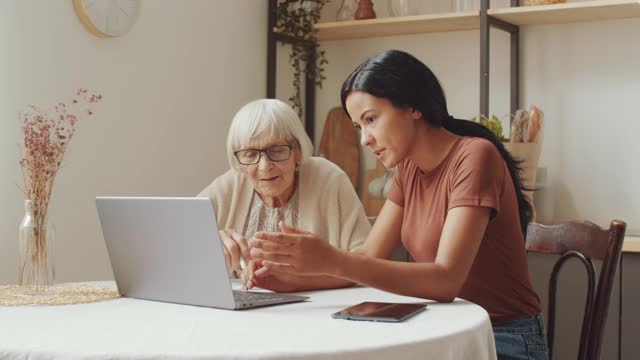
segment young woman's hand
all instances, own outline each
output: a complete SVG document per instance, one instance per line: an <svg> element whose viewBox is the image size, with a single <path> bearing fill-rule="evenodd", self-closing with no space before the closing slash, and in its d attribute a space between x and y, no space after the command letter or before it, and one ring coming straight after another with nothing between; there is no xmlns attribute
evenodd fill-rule
<svg viewBox="0 0 640 360"><path fill-rule="evenodd" d="M261 260L251 259L247 264L243 270L242 275L242 285L245 290L249 290L254 287L258 287L276 292L294 292L299 290L305 281L303 277L287 273L280 273L272 271L261 271L259 275L254 274L257 270L264 269L261 264Z"/></svg>
<svg viewBox="0 0 640 360"><path fill-rule="evenodd" d="M316 237L309 233L286 226L281 221L279 225L284 233L277 233L257 232L249 243L251 257L260 260L263 268L255 271L256 277L268 271L274 273L284 273L304 275L317 275L324 274L331 275L337 261L338 250L333 247L326 241Z"/></svg>

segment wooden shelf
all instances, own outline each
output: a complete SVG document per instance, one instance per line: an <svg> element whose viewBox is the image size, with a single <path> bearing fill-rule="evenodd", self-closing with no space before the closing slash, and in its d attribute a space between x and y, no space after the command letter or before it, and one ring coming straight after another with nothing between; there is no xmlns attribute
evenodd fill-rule
<svg viewBox="0 0 640 360"><path fill-rule="evenodd" d="M479 17L479 12L473 11L468 12L450 13L410 16L404 17L393 17L378 19L348 21L325 23L319 23L315 26L319 31L317 36L320 41L342 40L415 34L458 31L479 29L480 24Z"/></svg>
<svg viewBox="0 0 640 360"><path fill-rule="evenodd" d="M319 23L315 26L319 31L317 36L320 41L342 40L428 33L473 30L479 29L480 25L479 12L475 11L459 12L363 20ZM556 24L632 18L640 18L640 0L596 0L594 1L534 6L524 6L512 8L490 9L487 14L504 21L516 25L533 25Z"/></svg>
<svg viewBox="0 0 640 360"><path fill-rule="evenodd" d="M640 236L626 236L623 245L622 251L625 252L631 252L640 253Z"/></svg>
<svg viewBox="0 0 640 360"><path fill-rule="evenodd" d="M640 0L598 0L594 1L581 2L547 5L519 7L488 10L489 15L509 23L516 25L531 25L558 24L607 20L634 18L640 17Z"/></svg>

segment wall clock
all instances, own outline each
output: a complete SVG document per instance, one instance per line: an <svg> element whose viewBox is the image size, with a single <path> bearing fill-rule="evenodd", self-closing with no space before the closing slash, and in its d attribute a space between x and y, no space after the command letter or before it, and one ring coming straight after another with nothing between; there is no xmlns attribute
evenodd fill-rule
<svg viewBox="0 0 640 360"><path fill-rule="evenodd" d="M93 34L99 37L108 38L123 36L132 28L137 19L140 10L141 0L73 0L74 7L76 12L84 26Z"/></svg>

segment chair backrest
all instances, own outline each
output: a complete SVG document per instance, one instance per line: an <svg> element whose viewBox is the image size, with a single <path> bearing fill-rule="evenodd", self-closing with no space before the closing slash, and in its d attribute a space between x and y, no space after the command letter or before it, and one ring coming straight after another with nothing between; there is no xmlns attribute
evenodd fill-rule
<svg viewBox="0 0 640 360"><path fill-rule="evenodd" d="M526 243L527 251L534 252L561 255L554 265L550 276L549 285L547 323L547 335L550 359L552 355L555 321L555 309L558 273L563 264L570 258L575 257L583 263L587 272L588 282L587 296L580 338L579 360L588 359L598 360L606 321L615 273L619 260L626 227L626 222L613 220L608 230L603 229L597 225L586 221L573 221L555 225L545 225L534 223L530 223L527 230ZM595 270L591 259L602 260L602 265L596 289L595 282Z"/></svg>

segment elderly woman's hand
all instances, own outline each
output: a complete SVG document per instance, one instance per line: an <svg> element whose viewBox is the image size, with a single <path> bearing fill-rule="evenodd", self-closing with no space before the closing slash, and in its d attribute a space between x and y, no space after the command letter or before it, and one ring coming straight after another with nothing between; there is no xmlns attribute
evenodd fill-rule
<svg viewBox="0 0 640 360"><path fill-rule="evenodd" d="M255 278L255 271L261 268L261 260L251 259L242 270L241 279L243 289L247 290L252 288L256 285Z"/></svg>
<svg viewBox="0 0 640 360"><path fill-rule="evenodd" d="M249 244L251 248L250 254L253 258L261 261L262 269L256 270L255 274L259 277L261 273L272 271L276 273L284 273L305 275L322 274L331 274L338 256L338 251L327 242L308 233L286 226L281 222L280 227L284 233L277 233L257 232Z"/></svg>
<svg viewBox="0 0 640 360"><path fill-rule="evenodd" d="M220 235L223 245L223 250L227 268L231 271L242 271L242 262L248 262L251 258L248 245L246 239L231 229L225 229L220 231Z"/></svg>

